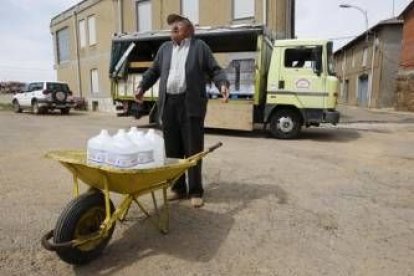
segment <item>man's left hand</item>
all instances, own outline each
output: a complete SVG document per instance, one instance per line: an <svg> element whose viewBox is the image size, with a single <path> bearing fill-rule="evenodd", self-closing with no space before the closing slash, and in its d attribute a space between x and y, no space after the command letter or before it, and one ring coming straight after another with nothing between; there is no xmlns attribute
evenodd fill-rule
<svg viewBox="0 0 414 276"><path fill-rule="evenodd" d="M226 85L222 85L220 91L221 94L223 98L223 102L226 103L228 102L229 98L229 89Z"/></svg>

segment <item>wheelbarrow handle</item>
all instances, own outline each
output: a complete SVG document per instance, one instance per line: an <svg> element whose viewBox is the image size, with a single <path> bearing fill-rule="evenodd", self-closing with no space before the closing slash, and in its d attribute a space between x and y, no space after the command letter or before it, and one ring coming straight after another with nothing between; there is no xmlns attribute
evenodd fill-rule
<svg viewBox="0 0 414 276"><path fill-rule="evenodd" d="M212 152L223 145L223 144L222 142L218 142L218 143L212 146L207 149L208 153Z"/></svg>
<svg viewBox="0 0 414 276"><path fill-rule="evenodd" d="M222 142L218 142L218 143L208 148L202 152L199 153L191 156L186 159L191 162L193 161L197 161L203 158L207 154L212 152L223 145L223 143Z"/></svg>

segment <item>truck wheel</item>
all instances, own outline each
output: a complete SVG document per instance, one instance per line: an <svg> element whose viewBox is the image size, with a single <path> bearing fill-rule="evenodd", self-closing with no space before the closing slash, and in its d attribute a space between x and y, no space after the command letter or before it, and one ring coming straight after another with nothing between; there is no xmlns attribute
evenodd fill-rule
<svg viewBox="0 0 414 276"><path fill-rule="evenodd" d="M13 103L13 108L15 113L21 113L22 111L22 109L18 101L16 100L14 100Z"/></svg>
<svg viewBox="0 0 414 276"><path fill-rule="evenodd" d="M100 192L92 191L81 195L70 202L63 211L58 219L54 232L54 243L60 243L67 242L78 239L89 237L100 230L101 225L105 219L105 202L104 195ZM115 224L113 224L106 237L91 241L76 247L65 247L57 248L56 252L61 259L68 263L78 265L88 263L100 255L109 241L115 228ZM114 207L112 201L110 201L111 215L114 211Z"/></svg>
<svg viewBox="0 0 414 276"><path fill-rule="evenodd" d="M272 116L270 122L270 131L273 137L280 139L291 139L296 138L299 134L301 130L301 122L300 117L297 112L288 109L285 109L274 112Z"/></svg>

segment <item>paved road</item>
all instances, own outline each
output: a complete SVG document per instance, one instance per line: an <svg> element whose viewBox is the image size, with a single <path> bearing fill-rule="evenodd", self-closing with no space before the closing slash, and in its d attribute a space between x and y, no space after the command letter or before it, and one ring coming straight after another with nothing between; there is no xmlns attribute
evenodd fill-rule
<svg viewBox="0 0 414 276"><path fill-rule="evenodd" d="M284 141L272 139L262 132L244 133L209 131L206 137L206 146L222 140L224 146L206 158L204 164L206 191L206 206L196 211L185 201L172 204L171 231L166 237L156 231L148 221L141 221L142 215L137 209L131 210L129 222L117 225L113 238L103 255L87 266L73 267L61 262L56 255L42 249L39 240L42 234L53 227L64 205L69 201L72 187L70 174L57 163L42 157L47 151L55 149L84 148L88 138L104 127L114 133L116 129L136 125L136 121L129 118L117 118L109 114L75 112L69 116L54 114L38 116L0 111L0 275L109 275L113 274L128 275L414 275L414 241L414 127L411 114L373 114L381 117L378 123L369 123L373 119L358 115L358 122L331 127L306 130L300 140Z"/></svg>

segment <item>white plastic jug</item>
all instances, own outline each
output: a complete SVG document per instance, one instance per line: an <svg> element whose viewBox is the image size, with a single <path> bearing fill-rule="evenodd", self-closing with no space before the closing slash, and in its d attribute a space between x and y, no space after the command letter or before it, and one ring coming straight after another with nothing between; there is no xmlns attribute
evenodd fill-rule
<svg viewBox="0 0 414 276"><path fill-rule="evenodd" d="M107 148L107 152L108 152L107 156L106 163L117 168L125 169L129 169L134 168L137 164L137 159L138 149L136 145L129 139L124 129L119 129L116 135L112 136L112 142Z"/></svg>
<svg viewBox="0 0 414 276"><path fill-rule="evenodd" d="M101 130L100 134L89 139L87 143L87 163L90 164L96 164L100 165L105 163L107 156L107 146L112 143L112 139L107 130L103 129L104 130Z"/></svg>
<svg viewBox="0 0 414 276"><path fill-rule="evenodd" d="M156 133L157 132L153 129L149 129L146 135L145 134L146 137L151 143L154 150L154 158L156 166L160 166L164 165L165 159L165 149L164 140L162 136Z"/></svg>
<svg viewBox="0 0 414 276"><path fill-rule="evenodd" d="M139 133L143 134L143 131L140 130L136 127L131 127L127 133L128 136L133 143L134 141L134 140L138 137Z"/></svg>
<svg viewBox="0 0 414 276"><path fill-rule="evenodd" d="M135 143L138 149L138 155L137 159L138 159L136 168L148 168L155 167L156 165L154 158L154 149L152 143L145 136L143 132L138 130L136 131L132 130L128 135L130 137L131 141Z"/></svg>

